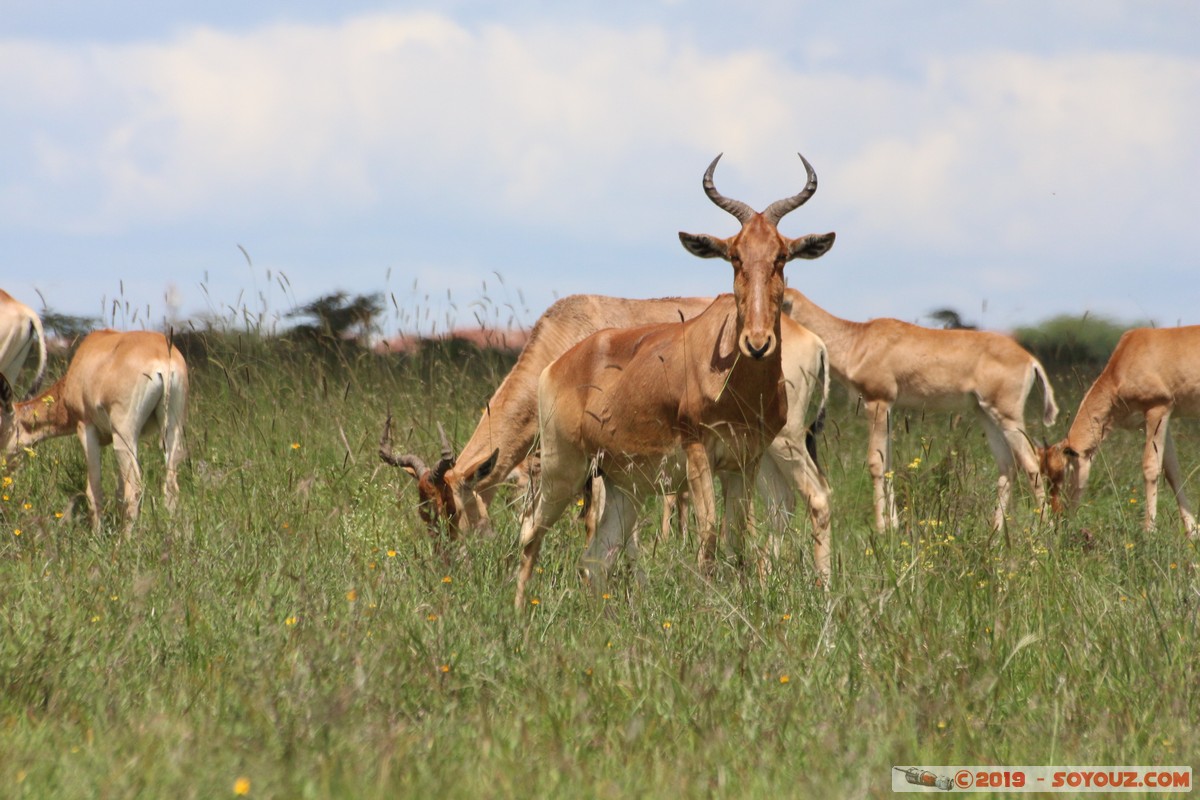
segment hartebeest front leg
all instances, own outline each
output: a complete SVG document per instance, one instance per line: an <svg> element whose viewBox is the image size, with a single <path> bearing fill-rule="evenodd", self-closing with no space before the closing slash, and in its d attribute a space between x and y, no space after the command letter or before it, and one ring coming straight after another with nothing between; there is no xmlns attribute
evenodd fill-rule
<svg viewBox="0 0 1200 800"><path fill-rule="evenodd" d="M885 400L867 401L865 409L869 425L868 467L873 483L875 520L876 530L881 533L888 529L896 530L900 525L895 503L891 456L891 404Z"/></svg>
<svg viewBox="0 0 1200 800"><path fill-rule="evenodd" d="M1169 435L1168 428L1171 410L1168 406L1148 409L1145 415L1146 443L1143 455L1143 469L1145 485L1145 510L1144 527L1146 531L1154 530L1156 523L1158 481L1161 473Z"/></svg>
<svg viewBox="0 0 1200 800"><path fill-rule="evenodd" d="M607 580L617 553L623 550L639 585L644 583L645 577L638 561L638 542L636 531L638 504L628 491L619 487L606 487L603 503L595 531L581 561L581 572L595 594L602 594L607 586ZM602 479L596 478L594 483L603 483Z"/></svg>
<svg viewBox="0 0 1200 800"><path fill-rule="evenodd" d="M82 423L78 427L78 436L84 451L87 473L86 495L89 505L89 514L93 530L99 532L101 525L100 509L103 503L103 493L101 471L101 445L98 432L94 426Z"/></svg>
<svg viewBox="0 0 1200 800"><path fill-rule="evenodd" d="M705 446L699 442L693 442L685 445L688 487L696 520L700 544L698 563L701 569L709 569L714 561L717 541L716 506L711 465Z"/></svg>
<svg viewBox="0 0 1200 800"><path fill-rule="evenodd" d="M773 538L788 528L795 505L795 493L792 487L797 487L808 506L810 523L812 528L814 567L820 584L829 589L831 562L831 489L828 482L806 450L798 446L789 438L780 436L772 443L760 466L758 483L766 500L768 524ZM772 550L777 554L777 545Z"/></svg>

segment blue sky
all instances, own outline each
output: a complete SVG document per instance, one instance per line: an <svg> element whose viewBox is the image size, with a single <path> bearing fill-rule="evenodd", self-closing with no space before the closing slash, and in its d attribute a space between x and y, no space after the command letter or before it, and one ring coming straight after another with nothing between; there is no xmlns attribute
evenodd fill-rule
<svg viewBox="0 0 1200 800"><path fill-rule="evenodd" d="M759 208L803 186L802 150L821 177L817 196L782 223L785 234L837 231L834 250L820 260L789 265L789 282L835 313L855 320L888 315L921 323L932 309L949 306L989 328L1006 329L1059 314L1084 312L1165 325L1200 323L1200 187L1200 3L1103 0L959 0L953 3L761 2L746 11L726 2L440 3L207 2L0 2L0 286L33 306L98 316L119 327L155 326L168 317L251 315L272 324L293 307L335 289L388 294L387 331L530 321L555 298L580 291L631 296L713 294L729 288L729 267L689 256L678 243L677 230L731 235L737 224L703 197L699 177L715 153L723 152L717 187Z"/></svg>

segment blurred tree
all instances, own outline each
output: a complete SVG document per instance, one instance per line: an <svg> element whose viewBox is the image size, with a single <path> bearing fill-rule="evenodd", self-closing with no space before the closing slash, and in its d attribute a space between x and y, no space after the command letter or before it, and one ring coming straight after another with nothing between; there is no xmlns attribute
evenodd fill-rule
<svg viewBox="0 0 1200 800"><path fill-rule="evenodd" d="M337 343L353 340L366 344L378 328L375 320L384 310L382 295L378 293L351 297L343 291L335 291L287 313L287 318L309 317L313 322L298 324L289 333L294 338Z"/></svg>
<svg viewBox="0 0 1200 800"><path fill-rule="evenodd" d="M965 323L957 311L949 308L943 308L930 313L929 316L936 321L942 324L943 328L948 329L957 329L976 330L977 326L973 324Z"/></svg>

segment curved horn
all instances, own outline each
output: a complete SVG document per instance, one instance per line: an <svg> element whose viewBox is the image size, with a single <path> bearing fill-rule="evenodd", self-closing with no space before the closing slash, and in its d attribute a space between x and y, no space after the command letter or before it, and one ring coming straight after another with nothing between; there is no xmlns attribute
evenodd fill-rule
<svg viewBox="0 0 1200 800"><path fill-rule="evenodd" d="M723 154L719 154L710 164L703 177L703 187L706 194L714 204L731 214L744 225L755 213L751 207L740 201L725 197L717 191L713 182L713 176L716 166Z"/></svg>
<svg viewBox="0 0 1200 800"><path fill-rule="evenodd" d="M441 423L438 421L437 426L442 447L441 458L433 470L431 478L434 483L438 485L444 485L445 482L444 477L446 472L456 464L456 457L452 447Z"/></svg>
<svg viewBox="0 0 1200 800"><path fill-rule="evenodd" d="M391 430L392 417L389 411L381 437L379 454L382 461L392 466L399 467L409 470L418 478L428 471L422 459L417 456L409 454L397 455L392 449Z"/></svg>
<svg viewBox="0 0 1200 800"><path fill-rule="evenodd" d="M791 197L775 201L763 212L763 217L773 224L776 224L787 214L805 203L815 192L817 188L817 177L812 166L802 154L797 153L805 167L807 175L807 184L801 192Z"/></svg>
<svg viewBox="0 0 1200 800"><path fill-rule="evenodd" d="M453 463L456 457L452 447L441 423L437 422L437 428L442 448L441 457L443 461L448 461Z"/></svg>

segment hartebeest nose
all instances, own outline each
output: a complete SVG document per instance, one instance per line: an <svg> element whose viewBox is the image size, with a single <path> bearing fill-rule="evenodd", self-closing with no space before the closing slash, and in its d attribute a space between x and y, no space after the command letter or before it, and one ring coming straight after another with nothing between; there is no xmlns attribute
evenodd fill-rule
<svg viewBox="0 0 1200 800"><path fill-rule="evenodd" d="M756 360L760 360L771 354L775 348L775 338L773 334L768 334L760 346L756 346L751 337L747 334L742 337L742 348L743 353Z"/></svg>

